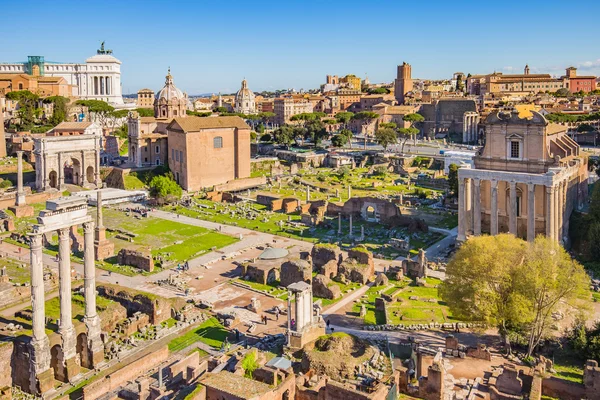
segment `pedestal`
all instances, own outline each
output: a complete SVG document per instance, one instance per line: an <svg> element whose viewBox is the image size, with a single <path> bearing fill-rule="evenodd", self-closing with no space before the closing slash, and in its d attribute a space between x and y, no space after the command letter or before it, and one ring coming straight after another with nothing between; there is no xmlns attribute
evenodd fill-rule
<svg viewBox="0 0 600 400"><path fill-rule="evenodd" d="M96 238L94 242L94 252L95 260L104 260L110 257L114 256L114 244L106 238L105 233L105 229L104 228L100 229L96 229L95 234Z"/></svg>
<svg viewBox="0 0 600 400"><path fill-rule="evenodd" d="M44 336L43 338L37 340L33 338L29 345L30 349L30 391L35 394L42 395L50 390L54 389L54 372L50 365L51 365L49 341L48 337Z"/></svg>
<svg viewBox="0 0 600 400"><path fill-rule="evenodd" d="M9 210L15 214L15 217L19 218L26 217L30 217L34 216L34 209L32 206L28 205L22 205L20 206L13 206L9 207Z"/></svg>

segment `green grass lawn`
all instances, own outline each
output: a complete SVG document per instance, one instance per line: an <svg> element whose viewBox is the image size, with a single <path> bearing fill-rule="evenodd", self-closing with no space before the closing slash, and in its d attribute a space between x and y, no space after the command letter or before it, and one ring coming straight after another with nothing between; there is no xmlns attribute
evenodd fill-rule
<svg viewBox="0 0 600 400"><path fill-rule="evenodd" d="M115 253L126 247L151 247L153 256L159 255L172 264L185 261L208 252L213 248L221 248L237 242L237 238L219 233L205 228L152 217L138 219L132 215L128 216L123 212L113 209L104 209L104 223L107 228L118 229L137 235L133 239L133 243L116 237L117 233L113 232L107 233L107 237L115 243Z"/></svg>
<svg viewBox="0 0 600 400"><path fill-rule="evenodd" d="M137 176L130 175L128 174L124 176L124 183L125 189L130 190L142 189L146 186L145 185Z"/></svg>
<svg viewBox="0 0 600 400"><path fill-rule="evenodd" d="M421 324L433 322L441 323L457 321L452 316L448 308L439 297L437 288L433 287L418 287L410 279L406 278L401 281L389 280L389 287L371 287L366 293L367 298L363 300L366 310L366 314L364 318L365 325L381 324L385 324L385 317L382 312L375 310L375 299L380 296L379 292L383 290L383 294L391 295L399 290L401 290L394 298L402 300L388 303L387 307L389 320L386 322L389 324ZM359 316L361 303L355 303L352 308L352 312ZM438 285L441 281L434 278L426 278L428 285ZM409 300L413 296L417 296L419 300ZM434 299L433 303L427 300Z"/></svg>
<svg viewBox="0 0 600 400"><path fill-rule="evenodd" d="M219 349L229 333L214 317L212 317L205 321L196 328L179 337L172 340L168 345L169 350L172 352L180 351L197 342L200 341L214 348Z"/></svg>
<svg viewBox="0 0 600 400"><path fill-rule="evenodd" d="M556 372L555 376L560 378L578 383L583 383L583 373L584 361L580 359L575 355L575 351L569 346L567 346L556 350L553 358L554 364L554 368Z"/></svg>
<svg viewBox="0 0 600 400"><path fill-rule="evenodd" d="M263 284L238 278L237 277L234 281L247 285L256 290L268 293L276 297L280 297L280 299L284 294L287 300L287 289L279 289L280 281L275 281L269 284Z"/></svg>
<svg viewBox="0 0 600 400"><path fill-rule="evenodd" d="M358 289L363 286L359 283L350 282L345 284L332 280L330 284L339 286L341 291L341 296L336 299L327 299L314 296L315 301L316 300L320 299L323 307L325 307L336 303L342 299L346 294L346 290L352 289L353 291Z"/></svg>

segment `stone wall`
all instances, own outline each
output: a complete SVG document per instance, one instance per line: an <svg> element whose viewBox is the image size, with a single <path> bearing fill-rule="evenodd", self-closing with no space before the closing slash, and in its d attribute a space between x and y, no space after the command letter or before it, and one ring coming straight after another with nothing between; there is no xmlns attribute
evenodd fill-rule
<svg viewBox="0 0 600 400"><path fill-rule="evenodd" d="M296 282L302 281L310 283L312 278L312 267L310 263L305 260L296 259L284 262L281 267L280 278L281 286L287 287L289 285Z"/></svg>
<svg viewBox="0 0 600 400"><path fill-rule="evenodd" d="M99 380L84 386L83 391L83 400L94 400L116 389L125 383L132 380L136 379L147 371L154 368L168 359L169 355L168 345L157 350L131 363Z"/></svg>
<svg viewBox="0 0 600 400"><path fill-rule="evenodd" d="M593 399L600 398L600 368L597 361L592 360L588 360L585 367L584 373L584 377L585 393L588 399Z"/></svg>
<svg viewBox="0 0 600 400"><path fill-rule="evenodd" d="M8 372L11 371L13 354L15 348L13 342L5 342L0 344L0 371L5 372L0 375L0 389L3 389L7 387L12 387L13 383L12 374ZM14 374L19 372L17 371L12 370Z"/></svg>
<svg viewBox="0 0 600 400"><path fill-rule="evenodd" d="M230 181L226 183L214 186L214 191L221 191L225 192L242 190L252 188L266 184L266 177L262 176L261 177L249 178L238 179Z"/></svg>
<svg viewBox="0 0 600 400"><path fill-rule="evenodd" d="M127 309L130 317L138 311L149 315L151 324L156 325L170 318L171 316L171 305L168 300L152 294L146 293L111 285L100 285L97 289L100 295L118 302Z"/></svg>
<svg viewBox="0 0 600 400"><path fill-rule="evenodd" d="M319 274L314 277L312 281L312 285L313 295L317 297L328 299L338 299L341 295L341 290L339 286L333 283L330 278L324 275Z"/></svg>
<svg viewBox="0 0 600 400"><path fill-rule="evenodd" d="M132 249L124 248L119 251L117 258L118 263L122 265L128 265L136 267L148 272L152 272L154 269L154 261L150 249L146 248L138 248Z"/></svg>
<svg viewBox="0 0 600 400"><path fill-rule="evenodd" d="M317 244L312 247L311 255L313 263L313 267L316 269L319 269L330 261L335 261L338 265L342 260L342 253L339 247L335 245L329 244Z"/></svg>

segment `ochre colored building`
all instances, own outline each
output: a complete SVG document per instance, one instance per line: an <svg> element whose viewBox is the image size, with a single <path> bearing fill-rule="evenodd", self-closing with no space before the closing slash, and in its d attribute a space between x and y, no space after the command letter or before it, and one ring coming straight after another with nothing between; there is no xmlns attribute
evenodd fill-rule
<svg viewBox="0 0 600 400"><path fill-rule="evenodd" d="M152 108L154 105L155 99L155 95L153 90L149 89L142 89L138 91L137 103L137 107L140 108Z"/></svg>
<svg viewBox="0 0 600 400"><path fill-rule="evenodd" d="M246 178L250 176L250 127L238 116L220 117L204 117L186 116L187 95L174 85L173 78L169 73L166 78L165 85L158 95L154 102L155 117L141 117L135 112L130 113L128 120L129 162L135 168L163 165L168 165L183 189L193 191L227 182L239 178Z"/></svg>
<svg viewBox="0 0 600 400"><path fill-rule="evenodd" d="M588 181L587 156L581 153L578 144L567 135L567 128L561 125L549 123L542 115L535 111L520 113L516 110L511 112L495 111L485 119L485 145L474 157L474 168L460 168L458 174L459 218L458 241L465 240L467 235L494 234L509 232L531 241L539 234L543 234L562 243L568 240L569 218L573 209L582 207L587 197Z"/></svg>
<svg viewBox="0 0 600 400"><path fill-rule="evenodd" d="M234 115L226 117L198 117L176 118L167 126L168 140L168 159L169 167L178 182L185 190L194 191L236 179L250 177L250 127L240 118Z"/></svg>
<svg viewBox="0 0 600 400"><path fill-rule="evenodd" d="M72 95L72 86L68 84L64 78L60 77L45 76L22 74L0 74L0 92L5 94L14 91L27 90L42 97L56 96L71 97Z"/></svg>

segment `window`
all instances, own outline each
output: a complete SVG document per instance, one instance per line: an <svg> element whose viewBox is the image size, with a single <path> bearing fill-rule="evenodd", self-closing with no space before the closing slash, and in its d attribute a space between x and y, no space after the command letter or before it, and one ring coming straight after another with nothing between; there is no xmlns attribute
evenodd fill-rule
<svg viewBox="0 0 600 400"><path fill-rule="evenodd" d="M156 154L160 154L160 146L156 145L155 148L155 152Z"/></svg>
<svg viewBox="0 0 600 400"><path fill-rule="evenodd" d="M213 140L214 148L222 148L223 146L223 144L222 137L215 137Z"/></svg>
<svg viewBox="0 0 600 400"><path fill-rule="evenodd" d="M520 158L520 143L517 141L511 141L510 144L510 158Z"/></svg>
<svg viewBox="0 0 600 400"><path fill-rule="evenodd" d="M175 151L175 161L179 161L179 151Z"/></svg>
<svg viewBox="0 0 600 400"><path fill-rule="evenodd" d="M148 151L148 147L146 146L144 146L144 152L147 152Z"/></svg>
<svg viewBox="0 0 600 400"><path fill-rule="evenodd" d="M181 151L179 151L179 161L182 162L183 162L183 152Z"/></svg>

